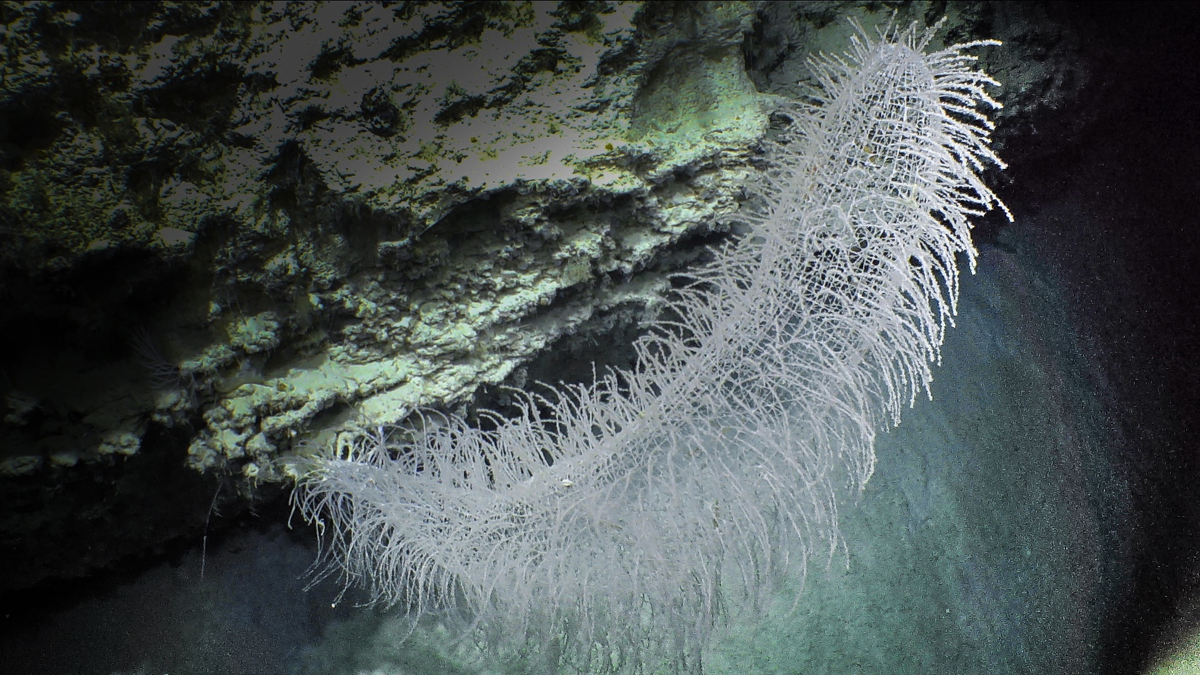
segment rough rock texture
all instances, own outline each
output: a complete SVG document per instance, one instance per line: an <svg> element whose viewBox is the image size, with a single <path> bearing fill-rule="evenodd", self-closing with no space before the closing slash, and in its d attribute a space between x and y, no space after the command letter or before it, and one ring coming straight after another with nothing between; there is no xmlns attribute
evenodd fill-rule
<svg viewBox="0 0 1200 675"><path fill-rule="evenodd" d="M849 29L838 16L885 22L892 10L872 4L619 3L38 3L0 7L0 331L7 345L0 352L0 564L5 588L23 587L45 576L75 575L198 529L228 500L277 496L306 453L326 450L350 426L398 421L416 406L465 406L488 401L487 386L536 379L587 378L593 359L610 360L669 285L667 274L701 253L706 238L720 234L753 171L756 143L768 130L771 94L795 95L804 51L836 50ZM987 8L919 4L902 8L899 21L950 16L949 40L983 37L1001 23L1017 34L1021 21ZM1044 99L1064 70L1050 63L1042 72L1011 71Z"/></svg>
<svg viewBox="0 0 1200 675"><path fill-rule="evenodd" d="M1083 59L1078 36L1043 3L981 2L916 2L871 4L862 2L813 0L796 2L763 3L746 51L748 72L760 91L794 97L802 96L809 78L806 57L820 52L837 53L853 31L845 19L852 16L868 27L885 23L893 16L899 25L917 21L930 26L945 18L945 24L932 41L932 47L984 39L1002 40L1003 48L978 50L981 67L1004 86L997 96L1006 107L990 115L997 124L994 147L1007 162L1050 153L1075 140L1080 132L1096 118L1099 101L1081 101L1094 78ZM1100 98L1107 88L1092 86L1090 95ZM1063 14L1073 11L1066 3L1060 3Z"/></svg>
<svg viewBox="0 0 1200 675"><path fill-rule="evenodd" d="M475 3L456 4L40 3L5 7L3 193L4 390L6 409L0 448L6 557L20 568L40 560L44 569L6 576L5 584L20 585L43 573L84 570L204 520L214 484L164 474L161 464L189 467L232 483L243 494L285 475L295 454L328 447L342 425L398 420L416 405L462 405L483 385L499 383L548 345L586 325L628 324L664 287L660 252L731 212L767 115L741 64L740 46L754 16L749 6L690 3L658 5ZM169 510L148 486L188 485ZM63 535L106 542L103 548L63 544ZM80 480L97 488L63 490Z"/></svg>

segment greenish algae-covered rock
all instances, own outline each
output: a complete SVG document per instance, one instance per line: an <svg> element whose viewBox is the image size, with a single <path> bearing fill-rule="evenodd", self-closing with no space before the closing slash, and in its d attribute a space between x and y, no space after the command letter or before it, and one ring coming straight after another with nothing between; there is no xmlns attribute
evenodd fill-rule
<svg viewBox="0 0 1200 675"><path fill-rule="evenodd" d="M545 3L373 4L218 3L28 4L5 7L0 111L6 121L0 166L0 282L13 302L2 323L17 345L4 356L5 431L0 438L0 474L15 487L6 500L29 513L77 475L126 491L66 527L58 517L5 522L8 532L39 533L17 556L31 561L61 542L62 533L106 520L127 532L123 545L43 565L49 575L86 569L203 523L211 506L286 479L303 453L329 445L348 425L402 420L415 406L459 406L480 402L481 386L523 381L526 364L564 337L581 344L610 331L631 329L667 286L665 274L700 252L697 244L734 210L770 110L745 73L741 48L755 13L744 3L601 3L582 7ZM177 474L190 503L166 510L144 502L144 484L163 480L163 462L193 470ZM5 583L22 586L41 574L27 569ZM214 477L233 488L214 499Z"/></svg>

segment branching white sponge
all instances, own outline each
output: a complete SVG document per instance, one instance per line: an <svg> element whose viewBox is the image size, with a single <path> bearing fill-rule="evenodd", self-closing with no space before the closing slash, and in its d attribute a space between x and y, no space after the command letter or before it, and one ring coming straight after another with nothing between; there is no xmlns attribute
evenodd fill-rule
<svg viewBox="0 0 1200 675"><path fill-rule="evenodd" d="M998 43L984 40L925 54L932 32L915 26L870 37L860 28L846 57L819 57L812 65L819 82L812 101L782 111L792 121L779 142L769 145L769 167L758 190L765 206L745 218L747 234L713 252L712 261L689 275L664 317L637 344L634 370L610 372L591 385L551 388L548 394L523 394L519 417L491 417L487 430L425 412L421 433L400 442L380 430L319 460L299 484L294 499L304 516L330 532L333 544L326 551L350 583L363 585L383 603L405 603L413 617L454 610L479 626L538 643L546 658L604 670L655 645L694 657L725 605L758 606L782 574L803 575L810 555L830 555L838 544L835 498L847 486L860 489L872 474L874 435L881 425L898 423L902 409L927 385L958 295L957 255L976 261L968 219L1002 204L977 176L987 162L1003 166L989 148L991 124L980 107L1000 107L984 90L994 83L963 50Z"/></svg>

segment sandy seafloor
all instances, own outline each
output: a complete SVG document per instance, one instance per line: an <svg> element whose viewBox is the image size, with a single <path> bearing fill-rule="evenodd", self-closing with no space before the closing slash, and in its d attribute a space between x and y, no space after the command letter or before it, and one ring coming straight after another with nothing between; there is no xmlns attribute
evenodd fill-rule
<svg viewBox="0 0 1200 675"><path fill-rule="evenodd" d="M957 326L949 331L933 386L933 401L920 397L898 428L878 435L876 472L862 495L840 506L845 550L813 562L798 602L785 590L773 615L754 630L737 622L704 655L704 673L1096 673L1102 625L1113 593L1128 584L1119 571L1129 503L1111 465L1110 427L1096 392L1104 377L1089 368L1067 316L1060 283L1035 261L1036 227L1026 224L1005 228L982 249L977 275L964 274ZM330 607L338 588L328 585L305 592L302 575L314 556L307 534L290 533L264 516L258 526L210 541L200 579L200 548L108 586L87 600L63 607L0 648L17 673L188 675L192 673L501 673L506 667L472 664L433 633L402 643L403 628L380 612L344 603Z"/></svg>
<svg viewBox="0 0 1200 675"><path fill-rule="evenodd" d="M964 277L957 327L949 332L933 386L933 401L920 398L898 428L877 438L877 470L857 504L842 507L842 528L848 554L835 557L829 569L810 572L797 611L748 639L738 636L711 658L708 673L1097 673L1102 626L1115 594L1129 582L1121 573L1129 503L1112 465L1111 426L1093 389L1097 382L1075 340L1056 281L1027 255L1034 241L1029 228L1010 228L981 253L978 275Z"/></svg>

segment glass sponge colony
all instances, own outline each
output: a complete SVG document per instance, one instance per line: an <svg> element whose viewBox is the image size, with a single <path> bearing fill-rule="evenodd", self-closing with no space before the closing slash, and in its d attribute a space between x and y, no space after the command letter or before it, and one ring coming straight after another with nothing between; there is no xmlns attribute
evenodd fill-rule
<svg viewBox="0 0 1200 675"><path fill-rule="evenodd" d="M487 635L530 646L553 669L566 662L587 670L605 670L666 653L682 668L696 667L700 646L729 608L758 608L783 576L802 576L811 555L831 555L838 545L836 499L843 487L862 488L874 469L874 435L881 425L898 423L902 408L926 387L958 295L958 253L975 262L968 218L1001 203L977 176L986 162L1003 166L989 148L991 123L976 108L999 106L984 90L992 81L963 50L996 42L973 42L926 54L933 30L887 28L874 40L859 27L848 55L813 60L818 82L810 100L781 111L791 122L778 142L769 144L759 210L744 216L745 234L714 251L711 261L684 277L667 313L635 345L637 366L608 372L589 385L552 387L541 393L519 393L516 417L486 416L483 428L437 413L416 412L413 432L376 430L317 459L293 496L302 514L330 536L326 556L351 584L364 586L377 601L409 607L409 617L454 616Z"/></svg>

